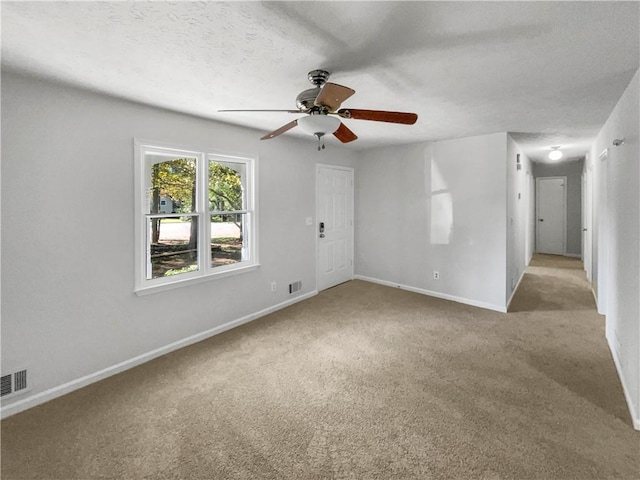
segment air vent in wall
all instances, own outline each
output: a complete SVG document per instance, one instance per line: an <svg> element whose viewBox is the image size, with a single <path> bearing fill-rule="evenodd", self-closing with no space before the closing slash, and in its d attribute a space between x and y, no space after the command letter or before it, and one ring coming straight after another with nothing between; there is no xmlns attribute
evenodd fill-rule
<svg viewBox="0 0 640 480"><path fill-rule="evenodd" d="M10 373L9 375L5 375L1 377L0 384L0 388L1 396L3 397L6 395L11 394L13 390L12 387L12 376Z"/></svg>
<svg viewBox="0 0 640 480"><path fill-rule="evenodd" d="M289 285L289 293L291 294L300 291L302 287L301 281L297 281Z"/></svg>
<svg viewBox="0 0 640 480"><path fill-rule="evenodd" d="M10 395L22 393L28 391L27 370L24 369L13 373L4 375L3 374L0 380L0 387L1 397L5 397Z"/></svg>

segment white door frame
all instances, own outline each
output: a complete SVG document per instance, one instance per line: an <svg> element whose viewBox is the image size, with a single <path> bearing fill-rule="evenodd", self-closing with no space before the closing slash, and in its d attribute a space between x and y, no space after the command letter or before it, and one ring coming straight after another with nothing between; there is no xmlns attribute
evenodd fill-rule
<svg viewBox="0 0 640 480"><path fill-rule="evenodd" d="M590 185L591 179L591 173L588 166L588 156L584 161L584 167L582 175L582 253L583 265L588 282L592 282L591 263L591 237L592 233L591 218L591 189Z"/></svg>
<svg viewBox="0 0 640 480"><path fill-rule="evenodd" d="M582 228L586 228L585 245L585 251L583 251L583 256L585 269L588 281L593 284L593 238L594 234L593 215L593 170L588 157L585 157L585 169L586 191L585 196L586 202L583 208L586 209L585 214L585 223Z"/></svg>
<svg viewBox="0 0 640 480"><path fill-rule="evenodd" d="M610 266L609 257L609 242L608 217L607 213L608 203L608 164L609 150L607 147L599 156L600 163L599 168L598 190L597 241L597 273L596 285L597 293L596 297L597 311L602 315L606 315L607 311L608 287L608 278Z"/></svg>
<svg viewBox="0 0 640 480"><path fill-rule="evenodd" d="M540 181L552 179L561 179L564 181L563 196L563 243L562 254L566 256L567 234L567 176L549 176L547 177L536 177L536 182L536 251L538 251L539 244L539 233L540 201L539 189L540 187Z"/></svg>
<svg viewBox="0 0 640 480"><path fill-rule="evenodd" d="M529 245L528 256L526 261L526 265L529 265L533 257L533 255L536 250L536 230L537 226L536 213L536 187L534 174L531 172L529 177L527 206L528 212L528 228L527 232L529 240Z"/></svg>
<svg viewBox="0 0 640 480"><path fill-rule="evenodd" d="M528 170L525 172L524 195L524 206L525 210L524 215L525 237L524 240L525 244L524 253L524 265L528 266L530 261L531 255L531 248L532 250L530 231L530 217L531 213L530 204L531 195L530 188L531 180L530 182L531 174Z"/></svg>
<svg viewBox="0 0 640 480"><path fill-rule="evenodd" d="M314 224L316 268L316 289L320 292L320 256L319 233L320 212L319 191L318 185L319 173L321 168L327 168L337 170L347 171L351 173L352 184L351 193L350 209L349 213L351 221L351 226L350 231L351 237L350 260L350 279L354 279L354 193L355 175L354 168L336 165L325 164L317 163L315 181L316 187L315 198L316 196L315 220Z"/></svg>

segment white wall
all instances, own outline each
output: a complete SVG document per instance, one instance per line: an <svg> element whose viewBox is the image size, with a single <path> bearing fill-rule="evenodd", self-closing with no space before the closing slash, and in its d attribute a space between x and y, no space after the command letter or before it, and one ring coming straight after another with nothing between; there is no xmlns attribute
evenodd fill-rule
<svg viewBox="0 0 640 480"><path fill-rule="evenodd" d="M505 310L513 274L520 269L529 252L521 251L527 216L516 196L526 184L527 162L518 173L511 164L519 148L505 133L352 153L331 144L320 154L312 143L284 136L273 142L257 140L264 133L139 105L2 71L2 373L28 366L34 388L28 395L3 402L3 415L38 403L170 349L209 334L235 320L250 318L291 301L284 285L296 280L303 281L303 296L315 291L315 229L303 221L315 213L315 163L356 166L356 274L370 279L497 310ZM258 156L260 270L141 298L133 294L133 137L215 148ZM609 270L610 309L607 313L607 334L636 424L640 429L640 330L639 281L640 265L638 139L638 73L591 148L595 200L599 177L598 154L610 147L609 204L611 255ZM612 139L625 136L625 146L611 147ZM272 280L281 286L275 294L269 290ZM441 279L433 280L433 270L439 270ZM514 228L508 227L508 218L514 218Z"/></svg>
<svg viewBox="0 0 640 480"><path fill-rule="evenodd" d="M530 260L532 247L530 229L530 205L533 200L533 196L529 186L532 174L532 163L512 137L508 134L507 143L507 156L506 160L507 178L507 251L506 256L507 260L506 281L506 300L508 305L519 283ZM520 171L517 167L517 155L520 155Z"/></svg>
<svg viewBox="0 0 640 480"><path fill-rule="evenodd" d="M554 164L540 163L534 163L533 170L535 178L557 176L567 176L566 194L567 198L566 227L566 242L565 253L574 256L581 256L582 252L582 182L583 160L581 159L576 161L555 163Z"/></svg>
<svg viewBox="0 0 640 480"><path fill-rule="evenodd" d="M500 133L475 137L366 151L356 168L356 274L363 278L501 311L505 311L506 239L506 181L507 133ZM440 272L440 280L433 280L433 270Z"/></svg>
<svg viewBox="0 0 640 480"><path fill-rule="evenodd" d="M594 279L597 275L601 279L597 286L599 299L605 292L606 300L606 335L621 379L636 429L640 429L640 225L640 151L638 138L640 130L639 110L640 106L640 92L639 72L635 76L601 130L590 151L588 168L593 172L594 208L593 257ZM596 230L600 224L605 226L604 236L608 247L603 248L603 239L598 237ZM609 149L608 159L604 162L598 157L605 149ZM625 139L624 145L617 147L612 145L613 139Z"/></svg>
<svg viewBox="0 0 640 480"><path fill-rule="evenodd" d="M315 291L315 227L305 225L305 217L315 217L315 163L354 165L357 155L331 142L322 153L316 152L314 140L304 141L284 136L270 142L257 140L264 133L131 103L2 71L2 373L28 365L33 388L26 400L18 396L3 403L3 415L53 397L98 377L149 358L199 334L290 301L287 284L301 279L304 295ZM257 271L142 297L134 295L133 137L258 155L259 257L262 265ZM270 282L278 281L278 292L270 292Z"/></svg>

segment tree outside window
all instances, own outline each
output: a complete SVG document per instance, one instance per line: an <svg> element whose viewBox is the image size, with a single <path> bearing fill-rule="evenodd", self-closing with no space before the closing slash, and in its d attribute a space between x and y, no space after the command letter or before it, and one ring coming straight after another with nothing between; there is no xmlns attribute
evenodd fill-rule
<svg viewBox="0 0 640 480"><path fill-rule="evenodd" d="M143 168L144 196L142 200L145 229L144 239L140 251L144 251L144 271L137 282L137 289L154 283L161 284L190 277L212 275L238 267L255 264L252 253L255 249L252 238L253 209L252 204L252 181L253 159L247 158L229 157L217 154L181 152L164 148L139 145L141 151L139 157Z"/></svg>

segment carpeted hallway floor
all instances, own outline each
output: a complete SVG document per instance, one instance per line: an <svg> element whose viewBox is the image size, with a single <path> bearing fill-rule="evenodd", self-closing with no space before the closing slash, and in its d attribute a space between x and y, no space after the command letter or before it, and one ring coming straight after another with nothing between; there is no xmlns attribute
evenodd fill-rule
<svg viewBox="0 0 640 480"><path fill-rule="evenodd" d="M2 478L81 479L102 478L125 479L530 479L640 479L640 433L633 430L612 359L605 342L603 318L598 315L579 260L537 255L525 275L507 315L360 281L345 283L304 302L156 360L2 421Z"/></svg>

